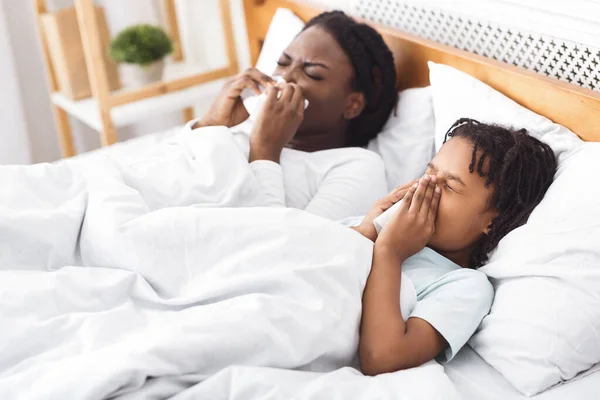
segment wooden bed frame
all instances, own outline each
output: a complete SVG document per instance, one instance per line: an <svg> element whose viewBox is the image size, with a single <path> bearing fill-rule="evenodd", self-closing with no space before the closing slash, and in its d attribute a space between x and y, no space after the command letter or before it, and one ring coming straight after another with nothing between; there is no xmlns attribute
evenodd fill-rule
<svg viewBox="0 0 600 400"><path fill-rule="evenodd" d="M466 72L499 91L524 106L570 129L585 141L600 142L600 93L548 77L517 67L388 28L371 24L382 34L394 54L399 78L398 89L414 87L423 87L429 85L429 75L427 60L445 64ZM305 21L326 10L300 1L292 0L244 0L246 23L252 63L255 65L270 23L275 11L280 7L288 8Z"/></svg>

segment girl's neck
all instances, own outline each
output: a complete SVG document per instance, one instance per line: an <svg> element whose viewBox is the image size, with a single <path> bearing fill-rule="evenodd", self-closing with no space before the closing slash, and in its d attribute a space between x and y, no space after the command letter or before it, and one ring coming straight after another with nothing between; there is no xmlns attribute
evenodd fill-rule
<svg viewBox="0 0 600 400"><path fill-rule="evenodd" d="M468 268L469 264L469 260L472 249L468 248L470 249L465 249L453 252L449 252L441 251L434 249L433 250L437 252L441 255L446 258L463 268Z"/></svg>

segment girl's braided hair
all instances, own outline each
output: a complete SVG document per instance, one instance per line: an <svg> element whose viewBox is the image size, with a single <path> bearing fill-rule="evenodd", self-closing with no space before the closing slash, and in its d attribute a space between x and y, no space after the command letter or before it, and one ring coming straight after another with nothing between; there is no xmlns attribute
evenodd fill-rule
<svg viewBox="0 0 600 400"><path fill-rule="evenodd" d="M515 130L502 127L497 125L481 123L473 119L462 118L455 122L446 134L445 141L452 137L462 137L473 143L472 159L469 168L471 173L476 172L485 179L486 188L493 184L494 192L490 200L490 205L498 210L499 214L492 222L490 231L477 244L471 254L469 264L470 268L480 268L488 259L488 255L498 244L501 239L514 229L526 223L529 216L535 207L540 203L553 180L557 167L557 162L553 151L548 145L529 135L525 129ZM484 172L485 161L488 160L488 171Z"/></svg>

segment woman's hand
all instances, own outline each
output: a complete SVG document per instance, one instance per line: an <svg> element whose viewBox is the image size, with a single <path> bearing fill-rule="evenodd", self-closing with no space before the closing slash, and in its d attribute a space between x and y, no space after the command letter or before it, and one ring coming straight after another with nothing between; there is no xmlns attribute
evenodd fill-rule
<svg viewBox="0 0 600 400"><path fill-rule="evenodd" d="M406 184L399 186L390 193L376 202L358 226L352 228L367 238L374 242L377 240L377 232L373 223L374 220L397 202L403 199L410 187L420 180L416 179Z"/></svg>
<svg viewBox="0 0 600 400"><path fill-rule="evenodd" d="M247 119L249 115L243 104L240 94L244 89L249 88L253 90L256 95L261 94L260 85L266 89L274 85L276 81L254 68L251 68L231 78L227 81L203 118L193 127L196 128L206 126L221 126L232 127L241 123Z"/></svg>
<svg viewBox="0 0 600 400"><path fill-rule="evenodd" d="M375 243L375 249L394 255L399 262L404 261L424 248L434 233L435 223L441 192L437 184L436 175L425 175L420 181L409 188L400 207L381 231Z"/></svg>
<svg viewBox="0 0 600 400"><path fill-rule="evenodd" d="M289 143L296 133L304 118L305 101L302 88L296 84L282 82L276 86L272 86L267 89L267 97L253 127L250 137L250 162L257 160L270 160L278 163L282 149Z"/></svg>

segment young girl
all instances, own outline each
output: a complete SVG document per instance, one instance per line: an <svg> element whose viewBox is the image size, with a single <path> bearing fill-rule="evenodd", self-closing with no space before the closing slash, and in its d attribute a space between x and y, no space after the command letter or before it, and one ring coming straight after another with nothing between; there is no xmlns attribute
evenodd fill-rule
<svg viewBox="0 0 600 400"><path fill-rule="evenodd" d="M462 118L454 124L446 135L446 142L427 168L426 174L418 181L399 188L378 202L355 230L375 242L372 268L364 293L359 354L363 373L373 375L415 367L437 357L440 361L450 361L468 340L489 310L493 299L493 290L485 275L475 270L487 261L488 255L509 232L525 223L535 206L541 201L552 181L557 166L554 154L549 146L528 135L524 129L517 131ZM417 304L406 323L400 313L401 271L410 278L417 292ZM404 199L399 209L377 237L372 221L400 199Z"/></svg>

